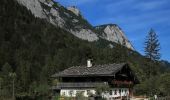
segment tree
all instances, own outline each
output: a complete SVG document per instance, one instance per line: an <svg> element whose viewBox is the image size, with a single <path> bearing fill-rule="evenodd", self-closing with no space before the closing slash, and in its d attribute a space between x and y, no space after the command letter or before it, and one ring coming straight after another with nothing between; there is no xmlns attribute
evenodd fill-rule
<svg viewBox="0 0 170 100"><path fill-rule="evenodd" d="M12 72L13 72L12 66L7 62L2 66L2 68L0 72L1 76L0 74L0 97L11 97L12 90L11 87L12 89L11 84L9 73Z"/></svg>
<svg viewBox="0 0 170 100"><path fill-rule="evenodd" d="M15 100L15 85L16 73L14 73L10 72L9 75L10 78L11 76L12 80L12 94L13 100Z"/></svg>
<svg viewBox="0 0 170 100"><path fill-rule="evenodd" d="M19 77L19 81L18 79L17 82L20 86L20 91L22 92L26 92L24 93L28 92L30 83L31 83L30 70L31 72L30 67L31 69L31 63L27 61L23 60L22 60L17 68L18 68L16 72L17 72L17 77Z"/></svg>
<svg viewBox="0 0 170 100"><path fill-rule="evenodd" d="M162 74L158 80L159 90L160 88L161 93L164 93L162 94L170 96L170 73L164 73L166 74Z"/></svg>
<svg viewBox="0 0 170 100"><path fill-rule="evenodd" d="M153 73L150 73L154 71L152 70L156 68L152 68L152 64L150 66L150 63L152 63L150 60L155 61L156 61L160 59L160 52L159 54L160 48L160 44L158 38L158 37L153 29L152 28L149 32L147 38L146 36L145 47L145 54L146 58L150 59L149 60L148 64L149 69L148 69L150 81L151 79L151 74ZM150 96L152 93L152 89L153 91L152 87L148 87L150 88L148 89L149 91ZM154 72L156 72L155 70Z"/></svg>
<svg viewBox="0 0 170 100"><path fill-rule="evenodd" d="M147 38L146 36L145 49L145 56L150 59L154 61L161 59L160 58L160 51L159 53L160 49L160 44L158 38L158 37L153 29L151 29L150 32L149 31Z"/></svg>
<svg viewBox="0 0 170 100"><path fill-rule="evenodd" d="M3 78L0 77L0 98L1 96L2 92L1 94L2 90L1 92L2 86Z"/></svg>
<svg viewBox="0 0 170 100"><path fill-rule="evenodd" d="M10 64L9 63L5 63L2 68L2 74L5 78L8 77L10 71L11 73L13 70Z"/></svg>
<svg viewBox="0 0 170 100"><path fill-rule="evenodd" d="M96 90L95 88L96 92L96 95L100 95L101 96L103 92L106 92L110 90L110 87L107 85L100 85L96 86Z"/></svg>

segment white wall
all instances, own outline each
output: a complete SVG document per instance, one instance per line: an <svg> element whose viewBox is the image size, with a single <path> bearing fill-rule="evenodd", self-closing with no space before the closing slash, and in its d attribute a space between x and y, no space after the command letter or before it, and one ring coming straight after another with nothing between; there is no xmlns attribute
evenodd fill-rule
<svg viewBox="0 0 170 100"><path fill-rule="evenodd" d="M60 94L61 96L74 97L77 95L75 94L82 92L85 97L89 97L88 96L87 90L88 91L93 94L95 94L95 90L93 89L62 89L60 92Z"/></svg>
<svg viewBox="0 0 170 100"><path fill-rule="evenodd" d="M93 94L95 94L95 90L93 89L61 89L60 94L61 96L74 97L75 97L78 92L82 92L85 97L88 97L88 92L86 91L88 91ZM102 93L102 96L105 97L116 97L125 96L129 95L129 89L127 88L112 88L114 89L110 89L112 90L107 92ZM112 92L112 95L110 95L110 92ZM121 89L121 93L119 92ZM117 93L114 92L117 91Z"/></svg>
<svg viewBox="0 0 170 100"><path fill-rule="evenodd" d="M115 88L111 89L111 91L106 92L102 94L104 98L105 97L116 97L125 96L129 95L129 89L127 88ZM112 92L112 95L109 93ZM121 92L118 91L122 90L121 91ZM116 90L117 93L115 93Z"/></svg>

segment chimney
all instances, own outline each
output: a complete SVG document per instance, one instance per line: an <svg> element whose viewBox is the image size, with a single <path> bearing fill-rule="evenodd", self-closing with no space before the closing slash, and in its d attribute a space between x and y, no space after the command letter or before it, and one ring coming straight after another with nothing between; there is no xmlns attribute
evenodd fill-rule
<svg viewBox="0 0 170 100"><path fill-rule="evenodd" d="M87 67L92 67L91 59L88 59L87 62Z"/></svg>

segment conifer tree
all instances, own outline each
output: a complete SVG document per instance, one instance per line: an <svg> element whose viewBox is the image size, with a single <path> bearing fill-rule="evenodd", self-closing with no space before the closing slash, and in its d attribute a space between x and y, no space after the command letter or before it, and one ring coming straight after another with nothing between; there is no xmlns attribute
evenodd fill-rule
<svg viewBox="0 0 170 100"><path fill-rule="evenodd" d="M152 28L150 31L150 33L149 31L147 38L146 36L145 47L145 56L150 59L154 61L161 59L160 58L160 45L157 34L155 32Z"/></svg>

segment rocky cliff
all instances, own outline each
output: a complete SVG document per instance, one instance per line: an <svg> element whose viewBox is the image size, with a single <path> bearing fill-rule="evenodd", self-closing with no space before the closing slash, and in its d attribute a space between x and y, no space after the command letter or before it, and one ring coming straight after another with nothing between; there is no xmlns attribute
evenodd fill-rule
<svg viewBox="0 0 170 100"><path fill-rule="evenodd" d="M37 17L42 18L47 20L51 23L57 27L60 27L70 32L77 37L81 39L91 41L89 42L97 41L101 38L106 40L107 41L118 43L125 46L130 49L134 50L133 46L132 45L126 37L123 31L116 25L103 25L95 27L94 27L85 19L83 17L80 12L75 6L69 7L66 8L61 5L58 3L51 0L17 0L18 2L26 7Z"/></svg>
<svg viewBox="0 0 170 100"><path fill-rule="evenodd" d="M104 25L96 26L95 29L99 32L96 32L100 35L98 36L109 41L115 42L122 45L127 47L131 49L134 49L132 45L128 39L126 37L124 33L120 27L118 25L114 24L108 24Z"/></svg>

